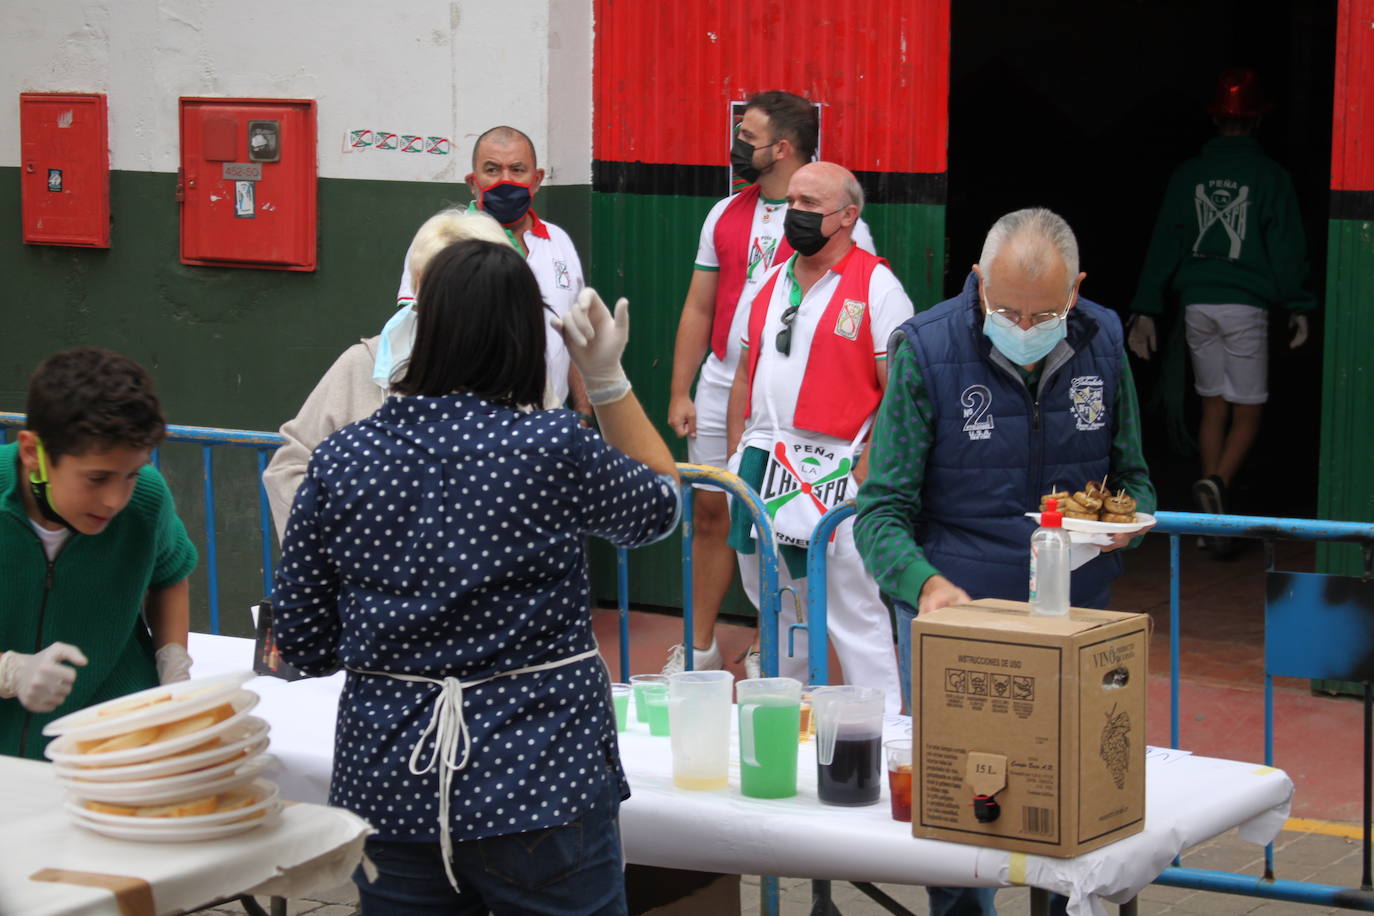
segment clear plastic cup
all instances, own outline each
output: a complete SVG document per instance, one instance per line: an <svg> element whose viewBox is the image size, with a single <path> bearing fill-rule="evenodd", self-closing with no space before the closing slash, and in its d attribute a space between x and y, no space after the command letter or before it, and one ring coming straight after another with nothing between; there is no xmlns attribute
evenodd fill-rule
<svg viewBox="0 0 1374 916"><path fill-rule="evenodd" d="M629 708L632 689L630 684L612 683L611 690L618 732L625 732L629 724Z"/></svg>
<svg viewBox="0 0 1374 916"><path fill-rule="evenodd" d="M668 677L660 674L641 674L631 676L630 683L633 689L635 716L640 723L649 723L649 715L648 704L645 698L645 690L651 685L660 685L666 691Z"/></svg>
<svg viewBox="0 0 1374 916"><path fill-rule="evenodd" d="M912 742L911 738L890 739L884 746L887 765L888 781L892 816L895 821L912 822L912 775L913 769Z"/></svg>

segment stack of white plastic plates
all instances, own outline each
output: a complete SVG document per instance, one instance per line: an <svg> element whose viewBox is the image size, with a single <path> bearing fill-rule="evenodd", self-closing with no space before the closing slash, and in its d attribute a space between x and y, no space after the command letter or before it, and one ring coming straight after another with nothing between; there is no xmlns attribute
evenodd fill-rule
<svg viewBox="0 0 1374 916"><path fill-rule="evenodd" d="M59 781L69 792L66 809L82 827L116 838L162 842L210 839L246 831L274 820L281 808L276 785L258 777L272 759L266 755L268 723L249 714L260 698L242 686L253 674L244 672L156 687L73 713L47 725L43 734L58 736L46 749Z"/></svg>

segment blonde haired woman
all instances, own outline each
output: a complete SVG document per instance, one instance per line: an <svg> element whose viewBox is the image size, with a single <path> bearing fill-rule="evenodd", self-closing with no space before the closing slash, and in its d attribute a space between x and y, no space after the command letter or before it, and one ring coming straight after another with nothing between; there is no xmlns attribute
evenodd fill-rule
<svg viewBox="0 0 1374 916"><path fill-rule="evenodd" d="M291 506L314 448L335 430L371 415L382 405L391 388L392 380L402 374L414 339L415 311L412 299L400 305L379 335L362 339L344 351L317 384L294 418L282 425L279 432L287 441L277 450L264 473L263 479L278 537L282 539ZM406 259L413 287L418 289L425 268L434 255L456 241L477 240L509 245L506 233L495 220L483 213L454 208L443 210L428 219L416 232Z"/></svg>

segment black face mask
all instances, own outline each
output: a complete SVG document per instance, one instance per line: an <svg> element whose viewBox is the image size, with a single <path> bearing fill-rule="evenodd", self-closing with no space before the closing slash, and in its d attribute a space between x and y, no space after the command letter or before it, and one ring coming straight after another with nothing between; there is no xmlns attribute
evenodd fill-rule
<svg viewBox="0 0 1374 916"><path fill-rule="evenodd" d="M736 136L732 143L730 154L731 167L734 175L747 182L754 183L763 172L752 164L754 153L759 149L768 148L776 144L769 144L759 147L754 147L742 138Z"/></svg>
<svg viewBox="0 0 1374 916"><path fill-rule="evenodd" d="M843 211L843 207L829 213L820 213L812 211L805 211L788 207L784 220L784 234L789 245L802 256L811 256L823 249L831 237L824 234L821 228L824 217Z"/></svg>

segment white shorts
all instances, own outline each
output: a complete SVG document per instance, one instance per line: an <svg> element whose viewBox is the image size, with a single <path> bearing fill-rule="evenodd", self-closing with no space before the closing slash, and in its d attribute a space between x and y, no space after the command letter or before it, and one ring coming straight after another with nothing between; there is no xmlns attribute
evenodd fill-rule
<svg viewBox="0 0 1374 916"><path fill-rule="evenodd" d="M1227 402L1238 404L1262 404L1267 401L1268 315L1265 309L1243 304L1196 304L1185 307L1186 340L1191 354L1197 394L1204 397L1220 396Z"/></svg>
<svg viewBox="0 0 1374 916"><path fill-rule="evenodd" d="M696 414L696 437L688 439L688 454L690 462L725 469L728 461L727 448L726 421L730 388L699 379L694 403ZM704 489L719 490L714 487L702 487Z"/></svg>

